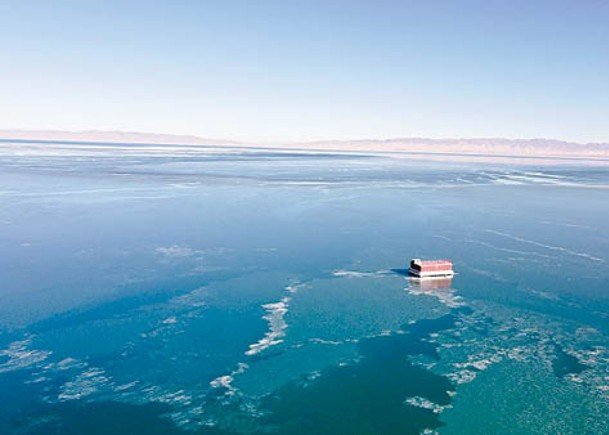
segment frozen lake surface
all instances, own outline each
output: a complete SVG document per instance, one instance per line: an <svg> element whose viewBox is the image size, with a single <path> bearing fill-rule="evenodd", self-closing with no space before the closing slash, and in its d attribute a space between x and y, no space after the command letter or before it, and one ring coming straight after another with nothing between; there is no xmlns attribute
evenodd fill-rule
<svg viewBox="0 0 609 435"><path fill-rule="evenodd" d="M204 149L182 153L167 149L146 153L111 147L65 151L57 143L44 152L21 152L0 147L0 299L0 433L124 433L431 434L546 433L609 434L609 168L579 164L424 161L426 157ZM401 273L411 257L453 259L458 274L451 280L419 284L411 282Z"/></svg>

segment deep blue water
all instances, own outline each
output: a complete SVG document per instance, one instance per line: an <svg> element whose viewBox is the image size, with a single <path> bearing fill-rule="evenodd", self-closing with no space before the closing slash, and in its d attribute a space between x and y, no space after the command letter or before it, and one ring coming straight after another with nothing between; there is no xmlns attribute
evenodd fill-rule
<svg viewBox="0 0 609 435"><path fill-rule="evenodd" d="M0 433L299 433L368 434L609 433L609 170L604 166L429 162L422 158L236 150L220 153L202 149L194 153L125 153L108 152L0 153ZM409 281L400 271L412 257L453 259L458 274L452 280L421 284Z"/></svg>

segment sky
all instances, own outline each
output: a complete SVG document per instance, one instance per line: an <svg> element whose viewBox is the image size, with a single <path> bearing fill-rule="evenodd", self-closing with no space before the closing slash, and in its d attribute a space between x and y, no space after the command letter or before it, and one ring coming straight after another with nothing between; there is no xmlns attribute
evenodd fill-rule
<svg viewBox="0 0 609 435"><path fill-rule="evenodd" d="M468 137L549 138L588 142L609 142L609 0L436 0L201 0L195 1L75 0L0 0L0 129L117 130L198 135L208 138L266 141L415 137Z"/></svg>

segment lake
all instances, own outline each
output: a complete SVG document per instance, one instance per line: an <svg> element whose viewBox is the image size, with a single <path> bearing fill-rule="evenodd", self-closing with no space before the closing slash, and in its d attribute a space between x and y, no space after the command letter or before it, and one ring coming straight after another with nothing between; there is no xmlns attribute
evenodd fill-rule
<svg viewBox="0 0 609 435"><path fill-rule="evenodd" d="M431 160L422 155L398 155L202 149L192 153L162 149L153 153L103 147L65 151L60 144L49 144L47 153L1 152L0 160L0 432L38 434L154 433L253 434L550 434L609 434L609 167L578 162L495 162ZM411 257L452 259L457 273L452 279L415 282L403 273Z"/></svg>

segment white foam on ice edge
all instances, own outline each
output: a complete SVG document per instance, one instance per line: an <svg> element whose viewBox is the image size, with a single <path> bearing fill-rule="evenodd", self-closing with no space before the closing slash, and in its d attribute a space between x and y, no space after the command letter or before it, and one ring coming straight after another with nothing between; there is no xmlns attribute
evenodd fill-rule
<svg viewBox="0 0 609 435"><path fill-rule="evenodd" d="M403 402L415 407L431 410L433 413L437 414L441 413L444 409L452 407L451 405L442 406L431 401L423 397L419 396L416 396L408 398Z"/></svg>
<svg viewBox="0 0 609 435"><path fill-rule="evenodd" d="M210 382L210 386L213 388L224 388L227 396L231 396L236 394L238 390L232 384L234 380L234 376L244 373L247 368L249 368L248 364L241 362L237 366L237 368L228 375L219 376Z"/></svg>
<svg viewBox="0 0 609 435"><path fill-rule="evenodd" d="M262 306L267 312L262 318L268 322L269 329L265 336L257 342L249 346L249 350L244 353L249 356L255 355L263 351L272 346L282 343L285 332L288 326L284 318L285 315L288 311L288 307L290 299L289 297L284 297L279 302L267 304Z"/></svg>

